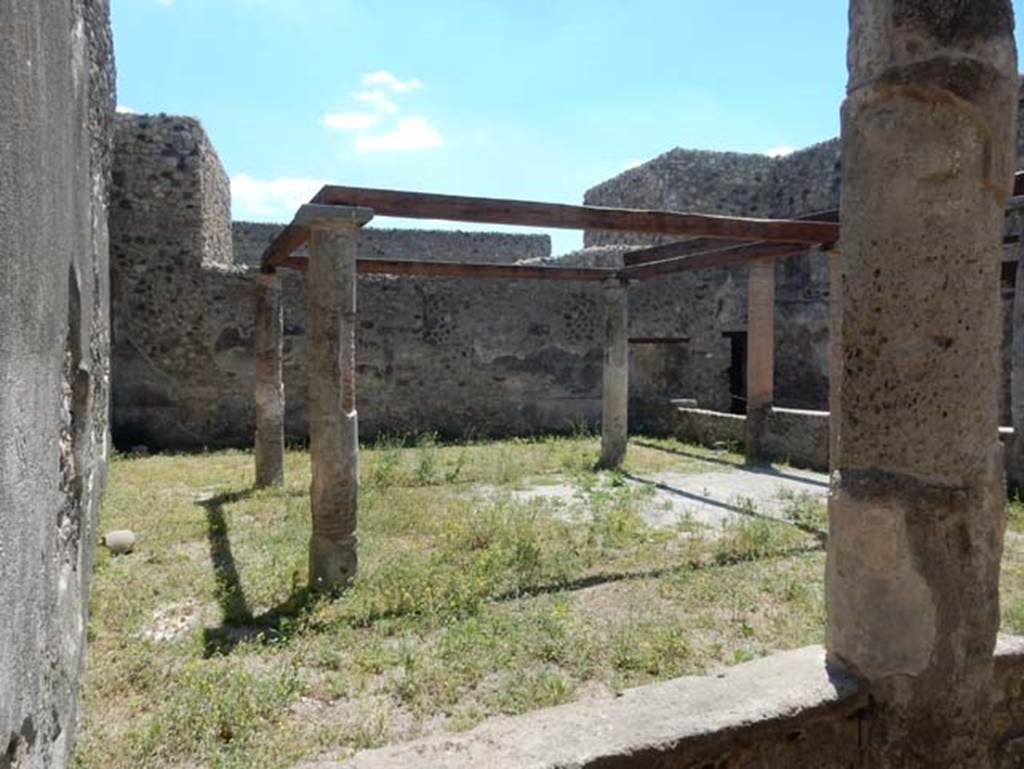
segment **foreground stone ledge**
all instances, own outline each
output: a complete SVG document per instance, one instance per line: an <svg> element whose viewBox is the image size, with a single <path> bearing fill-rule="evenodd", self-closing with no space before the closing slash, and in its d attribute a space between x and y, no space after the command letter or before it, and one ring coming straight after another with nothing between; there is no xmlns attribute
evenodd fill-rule
<svg viewBox="0 0 1024 769"><path fill-rule="evenodd" d="M625 691L619 698L578 702L517 717L493 719L464 734L435 736L416 742L361 753L347 763L307 763L302 769L381 769L400 766L421 769L507 769L571 767L601 769L660 766L684 769L703 767L729 754L749 762L736 765L761 767L790 766L840 767L854 766L860 714L867 706L867 694L859 682L826 666L823 648L810 647L775 655L705 677L687 677Z"/></svg>
<svg viewBox="0 0 1024 769"><path fill-rule="evenodd" d="M781 653L705 677L687 677L628 690L616 699L583 701L514 717L494 718L463 734L434 736L410 743L364 752L345 762L306 763L295 769L390 769L395 766L422 769L594 769L704 769L727 766L754 769L862 769L865 741L877 730L867 685L827 666L823 648L816 646ZM995 706L992 727L1000 768L1024 766L1024 637L1000 636L995 653Z"/></svg>

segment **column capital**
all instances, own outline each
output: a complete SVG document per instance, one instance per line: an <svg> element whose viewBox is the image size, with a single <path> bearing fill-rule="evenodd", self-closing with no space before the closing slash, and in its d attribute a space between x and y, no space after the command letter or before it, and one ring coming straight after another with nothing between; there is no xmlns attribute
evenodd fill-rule
<svg viewBox="0 0 1024 769"><path fill-rule="evenodd" d="M352 230L364 226L374 217L374 211L370 208L317 204L306 204L301 207L293 219L293 224L314 230L323 231Z"/></svg>

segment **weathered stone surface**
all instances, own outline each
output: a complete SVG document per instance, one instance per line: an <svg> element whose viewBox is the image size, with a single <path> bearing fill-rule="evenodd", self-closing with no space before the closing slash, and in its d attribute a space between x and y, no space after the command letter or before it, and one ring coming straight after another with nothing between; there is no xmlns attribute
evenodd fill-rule
<svg viewBox="0 0 1024 769"><path fill-rule="evenodd" d="M295 769L382 769L409 765L422 769L457 769L483 767L490 769L619 769L735 767L739 769L862 769L880 765L872 762L869 745L885 732L881 710L874 706L869 686L828 667L820 646L777 654L712 676L679 679L629 690L616 699L584 701L511 718L495 718L464 734L439 736L365 752L344 763L306 763ZM1003 636L996 647L993 686L994 705L988 731L996 748L998 767L1012 769L1020 766L1020 726L1024 721L1024 639Z"/></svg>
<svg viewBox="0 0 1024 769"><path fill-rule="evenodd" d="M469 733L435 737L409 744L368 751L343 764L306 764L302 769L382 769L409 765L422 769L508 769L572 767L582 769L666 766L675 769L703 769L708 766L833 768L855 766L860 711L867 704L866 692L852 679L827 668L821 648L808 647L732 668L713 676L684 678L628 690L615 699L586 701L535 712L523 716L489 720Z"/></svg>
<svg viewBox="0 0 1024 769"><path fill-rule="evenodd" d="M629 341L628 288L626 282L612 279L603 285L603 306L602 319L604 348L603 353L602 426L602 447L598 465L605 468L618 467L625 458L628 441L629 367Z"/></svg>
<svg viewBox="0 0 1024 769"><path fill-rule="evenodd" d="M766 459L764 444L768 416L774 397L774 355L775 265L773 260L763 260L748 265L748 332L747 345L745 451L748 461L756 462Z"/></svg>
<svg viewBox="0 0 1024 769"><path fill-rule="evenodd" d="M1002 457L998 436L999 340L999 269L1005 204L1012 188L1018 84L1010 2L981 3L1001 21L974 34L965 28L950 36L946 17L955 4L930 0L854 0L851 4L850 83L843 111L841 386L838 399L838 452L830 516L827 643L830 658L871 681L884 729L868 746L872 767L991 767L994 747L987 732L991 716L992 654L999 622L998 579L1005 519Z"/></svg>
<svg viewBox="0 0 1024 769"><path fill-rule="evenodd" d="M255 339L255 444L254 448L255 470L255 486L262 487L281 485L284 481L284 412L285 400L282 357L283 319L280 277L275 274L261 274L254 279Z"/></svg>
<svg viewBox="0 0 1024 769"><path fill-rule="evenodd" d="M825 471L829 466L829 412L780 408L776 407L771 409L768 415L764 443L764 450L768 458L801 467Z"/></svg>
<svg viewBox="0 0 1024 769"><path fill-rule="evenodd" d="M744 216L792 216L839 207L839 141L829 141L777 159L751 154L705 152L676 149L590 189L584 199L589 204L699 211ZM775 337L775 403L792 408L825 409L828 389L827 349L828 329L828 262L825 256L813 250L804 255L776 262ZM725 334L747 331L747 268L741 267L703 271L691 276L680 276L673 289L690 299L682 311L692 365L679 368L676 395L696 398L701 408L728 411L730 407L730 342ZM608 246L625 241L633 243L658 242L657 238L595 232L586 234L587 245ZM635 293L656 292L658 280L642 284ZM633 316L641 323L645 312L636 311Z"/></svg>
<svg viewBox="0 0 1024 769"><path fill-rule="evenodd" d="M121 447L144 441L156 448L249 445L254 431L251 270L280 226L237 222L227 232L227 178L196 121L172 116L121 117L114 213L115 353L115 439ZM600 301L596 287L568 284L364 276L359 280L362 311L358 332L363 434L423 432L463 435L470 423L478 435L526 434L600 422ZM630 346L631 390L636 428L657 430L643 404L671 397L693 397L703 409L730 410L731 335L746 332L746 269L740 267L674 276L637 285L629 292L633 336L672 338L670 343ZM685 209L745 215L796 215L839 206L839 143L833 140L775 160L756 155L675 150L605 182L586 194L593 204ZM825 410L828 396L829 257L812 251L776 264L775 335L775 404L789 408ZM493 262L552 260L546 236L370 229L360 232L359 253L380 258ZM306 438L305 278L284 273L285 377L290 396L285 429L293 441ZM586 241L597 246L567 258L576 263L610 266L621 261L623 235L589 233ZM1010 424L1009 396L1012 281L1001 298L1005 313L1002 420ZM459 398L449 398L435 382L454 381ZM169 312L189 318L187 324L166 322Z"/></svg>
<svg viewBox="0 0 1024 769"><path fill-rule="evenodd" d="M310 381L310 438L312 531L309 550L309 584L318 590L346 587L357 574L358 460L359 456L355 369L356 283L356 230L372 218L372 212L361 208L304 206L295 219L311 227L309 247L309 298L311 374Z"/></svg>
<svg viewBox="0 0 1024 769"><path fill-rule="evenodd" d="M762 449L762 457L769 461L784 462L795 466L825 471L829 465L829 412L778 408L768 410L765 422ZM746 416L664 404L660 408L665 415L660 422L666 426L664 432L681 440L707 446L724 445L742 451L745 435Z"/></svg>
<svg viewBox="0 0 1024 769"><path fill-rule="evenodd" d="M102 542L112 553L121 555L130 553L134 548L136 541L136 537L135 533L129 530L114 530L103 535Z"/></svg>
<svg viewBox="0 0 1024 769"><path fill-rule="evenodd" d="M77 689L83 662L88 584L94 544L97 507L106 477L109 382L109 301L106 212L110 165L110 122L114 107L114 67L108 3L100 0L43 3L13 0L0 5L0 234L0 518L0 766L63 768L75 739Z"/></svg>

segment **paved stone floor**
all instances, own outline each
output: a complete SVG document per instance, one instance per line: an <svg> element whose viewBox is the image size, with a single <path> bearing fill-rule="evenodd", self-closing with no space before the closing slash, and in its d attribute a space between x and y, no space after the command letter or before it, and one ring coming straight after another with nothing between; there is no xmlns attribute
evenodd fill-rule
<svg viewBox="0 0 1024 769"><path fill-rule="evenodd" d="M751 469L744 468L702 473L663 472L625 476L626 484L653 486L653 492L641 505L641 514L649 524L659 527L673 527L687 520L712 529L719 528L724 524L756 516L778 518L783 508L797 498L807 497L824 502L828 493L828 477L824 474L790 468L764 467ZM513 496L520 499L545 498L570 515L586 513L587 495L579 486L568 483L538 485L513 492Z"/></svg>

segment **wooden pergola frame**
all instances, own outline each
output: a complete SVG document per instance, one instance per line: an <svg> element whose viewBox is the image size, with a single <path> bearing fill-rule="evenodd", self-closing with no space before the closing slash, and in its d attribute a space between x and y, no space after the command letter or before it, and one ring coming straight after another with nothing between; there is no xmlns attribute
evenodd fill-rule
<svg viewBox="0 0 1024 769"><path fill-rule="evenodd" d="M765 421L773 398L774 260L802 253L814 247L830 248L839 238L838 216L834 211L798 219L761 219L666 211L580 206L326 185L277 237L263 253L256 297L256 485L283 483L284 427L284 394L282 380L282 310L277 269L309 271L311 348L310 417L313 532L310 547L310 585L320 589L347 585L355 575L358 468L358 435L355 405L355 318L357 273L408 276L599 282L603 285L603 334L602 447L599 467L619 467L625 455L628 435L628 283L680 272L745 264L749 266L747 452L750 461L762 458ZM433 219L472 223L602 231L676 237L679 241L628 251L623 268L591 268L357 258L355 233L374 216ZM306 258L295 253L308 244Z"/></svg>
<svg viewBox="0 0 1024 769"><path fill-rule="evenodd" d="M600 282L603 287L603 316L602 467L619 467L626 453L628 412L628 283L694 270L748 265L747 412L745 446L748 462L764 459L766 426L774 395L774 335L775 259L798 255L816 247L831 255L832 326L836 327L835 299L841 289L838 269L839 211L822 211L797 219L761 219L666 211L581 206L326 185L265 250L256 292L256 482L259 487L283 483L284 395L282 380L282 311L278 268L309 271L311 348L310 416L313 532L310 548L310 585L317 588L347 585L356 571L355 532L358 478L358 439L355 403L355 318L357 273L402 276ZM472 223L602 231L675 237L676 241L627 251L621 269L357 258L355 233L375 216L433 219ZM1017 174L1012 205L1024 194L1024 174ZM295 253L308 244L307 258ZM652 343L662 341L644 338L632 343Z"/></svg>

